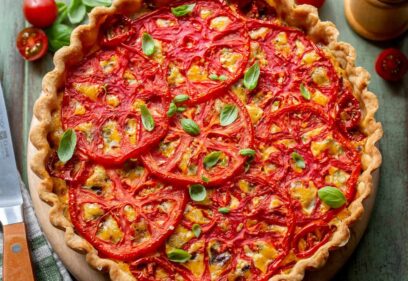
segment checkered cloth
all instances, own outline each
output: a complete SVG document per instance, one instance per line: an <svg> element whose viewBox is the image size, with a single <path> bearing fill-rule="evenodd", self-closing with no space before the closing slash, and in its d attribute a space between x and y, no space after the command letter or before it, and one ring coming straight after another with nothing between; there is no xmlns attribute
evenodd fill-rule
<svg viewBox="0 0 408 281"><path fill-rule="evenodd" d="M27 232L31 253L34 271L36 280L41 281L73 281L66 269L52 249L42 232L39 225L33 209L31 200L25 186L21 181L21 187L24 203L23 207L25 223L26 224ZM3 235L0 230L0 280L2 281L3 245Z"/></svg>

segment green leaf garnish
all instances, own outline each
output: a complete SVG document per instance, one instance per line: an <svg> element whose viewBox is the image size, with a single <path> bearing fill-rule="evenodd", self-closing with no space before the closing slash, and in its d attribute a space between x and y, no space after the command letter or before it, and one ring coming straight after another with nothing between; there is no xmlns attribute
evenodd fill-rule
<svg viewBox="0 0 408 281"><path fill-rule="evenodd" d="M240 155L245 156L254 156L256 153L256 151L252 149L248 148L244 148L246 149L241 149L240 151Z"/></svg>
<svg viewBox="0 0 408 281"><path fill-rule="evenodd" d="M155 51L155 44L153 39L149 34L145 32L142 36L142 47L143 53L147 55L147 56L151 56Z"/></svg>
<svg viewBox="0 0 408 281"><path fill-rule="evenodd" d="M207 195L206 189L203 185L199 184L194 184L190 186L189 191L190 196L193 201L201 202L201 201L205 200L205 199Z"/></svg>
<svg viewBox="0 0 408 281"><path fill-rule="evenodd" d="M173 100L174 103L181 103L187 101L189 98L189 96L184 94L180 94L176 96L175 96Z"/></svg>
<svg viewBox="0 0 408 281"><path fill-rule="evenodd" d="M167 112L167 116L170 117L174 116L176 114L177 110L177 106L172 102L171 104L170 102L169 108Z"/></svg>
<svg viewBox="0 0 408 281"><path fill-rule="evenodd" d="M216 81L226 81L228 79L227 76L223 75L217 76L219 75L214 74L210 74L209 77L211 80Z"/></svg>
<svg viewBox="0 0 408 281"><path fill-rule="evenodd" d="M216 165L219 160L220 156L221 156L222 152L218 151L214 151L206 155L203 161L203 163L206 169L208 169Z"/></svg>
<svg viewBox="0 0 408 281"><path fill-rule="evenodd" d="M70 44L70 37L73 30L73 28L67 25L59 23L54 23L51 27L46 30L46 33L48 38L49 50L53 52L55 52L61 48Z"/></svg>
<svg viewBox="0 0 408 281"><path fill-rule="evenodd" d="M203 175L201 176L203 177L201 177L204 182L207 183L209 182L209 178Z"/></svg>
<svg viewBox="0 0 408 281"><path fill-rule="evenodd" d="M146 106L147 105L142 104L140 107L142 120L142 123L145 129L150 132L151 130L152 132L155 127L155 123L153 118L150 112Z"/></svg>
<svg viewBox="0 0 408 281"><path fill-rule="evenodd" d="M191 257L191 256L188 252L181 249L173 249L167 253L167 256L170 261L180 263L184 263L188 261Z"/></svg>
<svg viewBox="0 0 408 281"><path fill-rule="evenodd" d="M223 214L228 214L230 212L230 208L228 207L222 207L218 209L219 212Z"/></svg>
<svg viewBox="0 0 408 281"><path fill-rule="evenodd" d="M81 22L82 22L86 15L86 8L84 4L83 4L81 0L71 0L69 5L67 9L69 22L70 21L73 24L78 24Z"/></svg>
<svg viewBox="0 0 408 281"><path fill-rule="evenodd" d="M183 5L175 7L172 7L171 10L172 14L176 16L176 17L180 17L188 14L192 12L196 4L186 4L188 5Z"/></svg>
<svg viewBox="0 0 408 281"><path fill-rule="evenodd" d="M220 122L221 126L227 126L233 123L238 117L238 109L235 105L227 104L221 109L220 118Z"/></svg>
<svg viewBox="0 0 408 281"><path fill-rule="evenodd" d="M318 190L318 195L319 197L324 203L333 208L339 208L343 206L346 202L346 199L343 193L338 189L334 187L328 186L327 186Z"/></svg>
<svg viewBox="0 0 408 281"><path fill-rule="evenodd" d="M181 119L181 122L180 120L183 129L185 132L193 136L199 135L200 133L200 128L193 120L189 119Z"/></svg>
<svg viewBox="0 0 408 281"><path fill-rule="evenodd" d="M106 6L110 6L112 4L112 0L82 0L83 4L89 7Z"/></svg>
<svg viewBox="0 0 408 281"><path fill-rule="evenodd" d="M198 238L200 235L202 230L200 225L198 224L194 224L192 227L192 231L194 235L194 236Z"/></svg>
<svg viewBox="0 0 408 281"><path fill-rule="evenodd" d="M245 87L249 90L251 90L255 89L258 83L259 78L260 74L260 69L259 64L257 61L256 63L248 69L245 73L243 83Z"/></svg>
<svg viewBox="0 0 408 281"><path fill-rule="evenodd" d="M57 153L59 160L65 163L71 159L74 153L77 141L77 137L75 131L71 129L67 129L62 136L61 141L60 141Z"/></svg>
<svg viewBox="0 0 408 281"><path fill-rule="evenodd" d="M300 86L300 90L302 95L306 100L310 100L311 98L311 94L309 90L303 85L305 84L301 84Z"/></svg>
<svg viewBox="0 0 408 281"><path fill-rule="evenodd" d="M292 158L295 162L296 166L302 169L306 168L305 167L305 163L304 159L301 155L296 152L293 152L291 156L292 156Z"/></svg>
<svg viewBox="0 0 408 281"><path fill-rule="evenodd" d="M177 110L177 112L183 112L188 108L184 107L178 107Z"/></svg>

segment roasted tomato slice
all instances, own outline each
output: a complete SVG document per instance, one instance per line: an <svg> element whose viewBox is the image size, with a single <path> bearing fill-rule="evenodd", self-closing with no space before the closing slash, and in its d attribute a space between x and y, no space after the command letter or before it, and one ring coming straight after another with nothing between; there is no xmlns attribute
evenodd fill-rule
<svg viewBox="0 0 408 281"><path fill-rule="evenodd" d="M403 78L403 76L407 73L408 69L408 60L406 56L399 49L390 48L385 50L380 53L376 60L375 67L376 71L383 79L391 81L397 81Z"/></svg>
<svg viewBox="0 0 408 281"><path fill-rule="evenodd" d="M78 138L78 150L100 163L107 165L122 163L129 158L135 157L146 150L150 146L158 142L166 133L168 126L168 119L166 115L166 107L168 103L168 91L159 66L138 54L122 48L118 48L113 51L107 52L98 52L85 59L83 63L70 71L65 90L62 107L62 121L64 129L72 128L76 131ZM148 117L151 127L147 127L142 121ZM142 113L142 107L151 117L146 116L146 112Z"/></svg>
<svg viewBox="0 0 408 281"><path fill-rule="evenodd" d="M75 181L80 180L81 176L85 173L86 159L79 154L75 154L69 161L65 163L59 160L57 153L53 152L48 159L47 166L47 170L51 176L62 179L68 181Z"/></svg>
<svg viewBox="0 0 408 281"><path fill-rule="evenodd" d="M69 189L69 206L70 216L76 230L95 247L102 256L120 260L130 260L152 252L159 247L166 238L171 234L181 218L185 207L187 197L185 188L174 187L163 183L150 176L145 168L133 161L125 164L123 169L117 170L109 170L97 165L88 166L88 177L81 183L72 184Z"/></svg>
<svg viewBox="0 0 408 281"><path fill-rule="evenodd" d="M240 149L251 148L253 139L253 133L248 114L244 107L233 95L225 94L224 96L186 108L184 112L178 114L171 119L169 132L156 148L143 155L142 159L152 173L166 180L185 184L194 183L199 183L212 185L220 184L241 170L245 159L240 153ZM223 120L223 115L229 115ZM223 124L227 118L229 122Z"/></svg>
<svg viewBox="0 0 408 281"><path fill-rule="evenodd" d="M108 18L103 25L102 30L104 31L99 40L100 44L105 47L115 47L119 45L127 39L131 35L135 32L132 26L132 20L126 16L120 15L113 15Z"/></svg>
<svg viewBox="0 0 408 281"><path fill-rule="evenodd" d="M250 40L251 52L246 71L256 63L260 65L260 75L256 88L250 90L245 87L242 79L232 86L232 91L242 100L249 105L252 119L255 124L261 118L264 111L272 111L299 103L309 103L328 108L332 99L336 97L340 86L339 79L331 62L320 49L315 46L302 32L289 27L284 27L269 23L251 20L247 24Z"/></svg>
<svg viewBox="0 0 408 281"><path fill-rule="evenodd" d="M190 102L201 102L223 92L226 87L241 76L247 63L249 52L249 42L244 22L233 14L229 7L217 1L196 1L193 10L186 15L177 17L171 13L171 7L164 7L137 20L136 25L137 32L129 44L133 48L140 50L142 42L141 37L147 32L155 41L156 49L151 58L163 64L167 70L167 80L172 95L185 94L190 95ZM188 2L177 2L177 5L192 4Z"/></svg>
<svg viewBox="0 0 408 281"><path fill-rule="evenodd" d="M32 27L28 27L20 31L17 37L16 45L19 52L23 58L29 61L33 61L38 59L44 56L48 49L48 40L46 34L40 29Z"/></svg>
<svg viewBox="0 0 408 281"><path fill-rule="evenodd" d="M138 281L145 281L168 280L174 280L193 281L186 272L180 269L175 265L162 256L156 256L146 257L135 260L137 261L132 261L129 265L129 269Z"/></svg>

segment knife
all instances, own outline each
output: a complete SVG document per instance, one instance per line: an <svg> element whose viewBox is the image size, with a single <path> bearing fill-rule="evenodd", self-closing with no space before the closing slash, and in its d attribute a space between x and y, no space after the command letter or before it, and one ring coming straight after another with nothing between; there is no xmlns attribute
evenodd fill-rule
<svg viewBox="0 0 408 281"><path fill-rule="evenodd" d="M23 220L23 213L22 209L23 203L22 195L20 189L20 180L16 164L7 114L2 88L0 82L0 221L3 227L3 281L30 281L34 279L27 239L25 226Z"/></svg>

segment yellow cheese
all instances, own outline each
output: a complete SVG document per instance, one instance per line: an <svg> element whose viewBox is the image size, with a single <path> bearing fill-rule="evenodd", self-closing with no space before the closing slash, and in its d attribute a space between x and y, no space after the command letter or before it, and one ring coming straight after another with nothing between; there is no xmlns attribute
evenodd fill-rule
<svg viewBox="0 0 408 281"><path fill-rule="evenodd" d="M79 102L75 102L74 109L75 107L74 111L74 115L82 115L86 113L86 110L84 106Z"/></svg>
<svg viewBox="0 0 408 281"><path fill-rule="evenodd" d="M312 154L316 157L320 155L323 151L328 150L331 155L338 155L342 153L343 151L341 145L337 142L331 138L330 137L322 141L316 141L311 143L311 148Z"/></svg>
<svg viewBox="0 0 408 281"><path fill-rule="evenodd" d="M244 180L243 181L242 179L238 181L238 186L241 190L242 191L245 193L249 193L250 191L250 185L248 181Z"/></svg>
<svg viewBox="0 0 408 281"><path fill-rule="evenodd" d="M98 218L104 214L104 212L99 204L95 203L85 203L83 206L83 215L85 220L88 221L94 220Z"/></svg>
<svg viewBox="0 0 408 281"><path fill-rule="evenodd" d="M309 185L309 187L305 187L301 182L295 182L291 184L290 192L293 199L297 200L301 203L302 209L305 213L310 214L314 210L316 202L317 191L316 187L312 184Z"/></svg>
<svg viewBox="0 0 408 281"><path fill-rule="evenodd" d="M140 221L132 223L132 225L131 225L134 231L134 240L132 240L136 243L141 243L149 239L150 237L149 228L148 230L148 225L144 219L141 219Z"/></svg>
<svg viewBox="0 0 408 281"><path fill-rule="evenodd" d="M254 30L250 31L249 34L251 38L255 40L260 38L264 40L269 31L269 29L265 27L261 27L261 28Z"/></svg>
<svg viewBox="0 0 408 281"><path fill-rule="evenodd" d="M202 210L188 205L185 212L184 216L191 222L199 224L204 224L209 223L209 221L204 215Z"/></svg>
<svg viewBox="0 0 408 281"><path fill-rule="evenodd" d="M265 53L258 42L251 42L250 45L250 59L253 60L258 60L260 64L260 66L264 67L268 65L268 61L266 59L266 55Z"/></svg>
<svg viewBox="0 0 408 281"><path fill-rule="evenodd" d="M128 119L126 123L125 131L128 136L129 140L130 143L134 145L135 143L136 145L136 135L137 123L136 119L135 119L131 118L133 119Z"/></svg>
<svg viewBox="0 0 408 281"><path fill-rule="evenodd" d="M133 85L137 83L136 77L134 75L130 70L126 70L123 75L123 77L127 82L129 85Z"/></svg>
<svg viewBox="0 0 408 281"><path fill-rule="evenodd" d="M168 83L171 85L178 86L183 83L185 82L185 78L182 76L178 67L174 65L171 65L170 67L169 74L167 78Z"/></svg>
<svg viewBox="0 0 408 281"><path fill-rule="evenodd" d="M330 99L319 91L317 89L316 91L312 96L312 101L313 101L318 104L324 106L328 103L329 100Z"/></svg>
<svg viewBox="0 0 408 281"><path fill-rule="evenodd" d="M234 281L243 279L248 280L251 276L251 270L250 272L251 264L247 261L242 259L238 259L237 262L235 270L229 274L228 275L228 281Z"/></svg>
<svg viewBox="0 0 408 281"><path fill-rule="evenodd" d="M308 65L310 65L316 61L319 60L320 57L318 55L315 51L310 51L312 52L309 52L305 54L304 55L302 59L302 63Z"/></svg>
<svg viewBox="0 0 408 281"><path fill-rule="evenodd" d="M96 101L97 98L100 92L100 86L96 84L84 83L73 83L73 85L74 89L85 96L94 101Z"/></svg>
<svg viewBox="0 0 408 281"><path fill-rule="evenodd" d="M244 103L247 103L247 91L244 87L241 81L235 84L231 87L232 92Z"/></svg>
<svg viewBox="0 0 408 281"><path fill-rule="evenodd" d="M262 155L262 160L264 161L268 160L271 154L279 151L278 149L273 146L265 147L261 146L263 147L260 147L261 157Z"/></svg>
<svg viewBox="0 0 408 281"><path fill-rule="evenodd" d="M177 248L179 249L193 238L194 238L194 234L189 230L180 225L178 226L177 226L173 233L169 238L166 244L166 248Z"/></svg>
<svg viewBox="0 0 408 281"><path fill-rule="evenodd" d="M85 134L86 138L88 142L92 140L92 134L93 124L88 122L86 123L81 123L75 127L75 131L76 130Z"/></svg>
<svg viewBox="0 0 408 281"><path fill-rule="evenodd" d="M161 142L159 145L159 149L162 155L168 158L169 157L174 153L176 146L177 148L178 142L174 141L171 142Z"/></svg>
<svg viewBox="0 0 408 281"><path fill-rule="evenodd" d="M231 21L228 17L222 16L218 17L217 17L211 20L210 27L213 29L220 31L224 31L231 22Z"/></svg>
<svg viewBox="0 0 408 281"><path fill-rule="evenodd" d="M113 95L108 95L107 94L106 99L107 104L113 107L117 107L120 103L120 102L117 96Z"/></svg>
<svg viewBox="0 0 408 281"><path fill-rule="evenodd" d="M211 278L211 280L217 280L224 271L229 265L231 262L231 253L227 251L221 252L221 246L219 242L217 241L209 241L208 243L207 250L209 258L210 266L209 266Z"/></svg>
<svg viewBox="0 0 408 281"><path fill-rule="evenodd" d="M115 150L120 147L120 144L122 137L118 129L118 127L117 122L110 120L106 122L102 128L102 133L104 144L104 151L107 153L111 153Z"/></svg>
<svg viewBox="0 0 408 281"><path fill-rule="evenodd" d="M192 65L188 71L187 73L187 77L190 81L195 82L203 81L208 80L207 78L208 74L207 73L204 69L197 65Z"/></svg>
<svg viewBox="0 0 408 281"><path fill-rule="evenodd" d="M183 152L181 160L178 167L182 172L183 174L187 174L188 172L188 168L190 164L191 152L191 148L185 148L187 149Z"/></svg>
<svg viewBox="0 0 408 281"><path fill-rule="evenodd" d="M327 71L326 69L321 67L317 67L312 73L312 80L318 85L323 85L328 83L329 81L329 79L327 75Z"/></svg>
<svg viewBox="0 0 408 281"><path fill-rule="evenodd" d="M113 57L108 58L110 59L104 61L100 61L100 66L102 67L102 71L106 74L108 74L112 72L118 65L118 59L116 55L111 56Z"/></svg>
<svg viewBox="0 0 408 281"><path fill-rule="evenodd" d="M273 39L273 43L277 52L282 54L284 57L288 56L291 51L290 47L288 43L287 36L285 32L281 32Z"/></svg>
<svg viewBox="0 0 408 281"><path fill-rule="evenodd" d="M260 120L263 114L263 110L261 108L254 104L249 104L251 105L246 105L246 107L250 116L252 123L255 124Z"/></svg>
<svg viewBox="0 0 408 281"><path fill-rule="evenodd" d="M135 209L131 206L130 205L126 205L124 208L124 213L127 219L131 222L135 220L136 218L136 213Z"/></svg>
<svg viewBox="0 0 408 281"><path fill-rule="evenodd" d="M244 246L244 250L247 256L252 258L254 263L255 267L262 271L263 273L267 273L268 265L277 257L279 253L278 252L273 245L268 243L264 241L257 241L255 244L255 250L251 250L247 245Z"/></svg>
<svg viewBox="0 0 408 281"><path fill-rule="evenodd" d="M193 258L191 258L188 262L184 263L183 262L183 266L190 270L190 272L192 272L194 276L198 278L202 276L205 270L204 259L204 240L199 240L191 245L188 250L189 253L192 254Z"/></svg>
<svg viewBox="0 0 408 281"><path fill-rule="evenodd" d="M205 19L209 17L211 14L212 16L212 11L207 9L201 9L200 13L200 17L203 19Z"/></svg>
<svg viewBox="0 0 408 281"><path fill-rule="evenodd" d="M313 129L303 134L301 138L303 143L307 143L315 136L319 135L320 133L324 128L325 127L319 127L314 129Z"/></svg>
<svg viewBox="0 0 408 281"><path fill-rule="evenodd" d="M106 173L106 171L102 166L96 165L98 166L95 166L90 177L86 180L85 185L89 187L96 186L103 187L107 185L109 180L109 178Z"/></svg>
<svg viewBox="0 0 408 281"><path fill-rule="evenodd" d="M344 187L350 177L350 175L344 171L335 167L330 167L329 170L329 176L328 174L325 178L325 182L331 185L333 185L337 187Z"/></svg>
<svg viewBox="0 0 408 281"><path fill-rule="evenodd" d="M153 60L161 64L163 63L164 59L162 48L162 42L160 40L156 40L155 38L154 42L155 46L155 51L153 55L152 56Z"/></svg>
<svg viewBox="0 0 408 281"><path fill-rule="evenodd" d="M282 201L277 197L275 196L271 196L269 207L271 209L273 209L281 206L282 205Z"/></svg>
<svg viewBox="0 0 408 281"><path fill-rule="evenodd" d="M175 25L177 23L173 21L168 19L158 19L157 18L156 23L157 26L162 28L163 27L171 27Z"/></svg>
<svg viewBox="0 0 408 281"><path fill-rule="evenodd" d="M108 216L104 222L102 224L97 233L97 237L105 241L107 241L111 242L115 244L122 240L123 234L122 230L119 227L117 221L110 216Z"/></svg>
<svg viewBox="0 0 408 281"><path fill-rule="evenodd" d="M132 105L132 109L137 112L140 112L140 108L142 105L146 105L144 100L139 99L135 99L135 100Z"/></svg>
<svg viewBox="0 0 408 281"><path fill-rule="evenodd" d="M299 57L300 56L304 53L305 49L305 47L301 41L298 40L297 39L295 43L296 47L296 53Z"/></svg>
<svg viewBox="0 0 408 281"><path fill-rule="evenodd" d="M224 49L221 54L220 61L223 67L227 69L232 73L235 73L237 70L241 61L242 61L243 57L240 53L235 53L230 51L232 50Z"/></svg>
<svg viewBox="0 0 408 281"><path fill-rule="evenodd" d="M282 131L282 129L278 126L276 124L272 124L270 128L270 133L273 134L277 133Z"/></svg>

